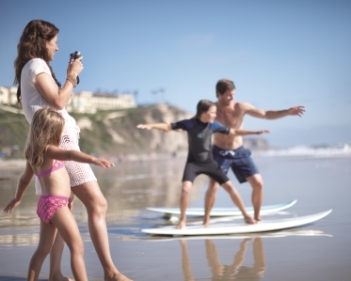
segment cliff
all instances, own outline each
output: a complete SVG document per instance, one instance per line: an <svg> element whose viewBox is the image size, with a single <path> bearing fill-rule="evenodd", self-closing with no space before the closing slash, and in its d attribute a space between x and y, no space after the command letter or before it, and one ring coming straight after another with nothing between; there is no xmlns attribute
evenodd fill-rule
<svg viewBox="0 0 351 281"><path fill-rule="evenodd" d="M80 144L82 151L99 155L119 156L128 155L144 155L152 153L162 154L181 153L185 153L187 149L187 137L185 132L177 132L173 131L166 134L162 132L154 130L150 131L137 129L135 126L141 123L149 123L172 122L191 117L193 115L177 107L165 104L156 104L158 105L142 106L130 109L114 111L100 111L95 114L82 114L70 113L77 121L78 125L81 129L80 138ZM0 108L0 152L10 158L22 158L27 132L29 127L23 115L24 114L6 111ZM247 136L244 140L245 145L254 150L268 149L269 145L265 140L259 137L248 138Z"/></svg>

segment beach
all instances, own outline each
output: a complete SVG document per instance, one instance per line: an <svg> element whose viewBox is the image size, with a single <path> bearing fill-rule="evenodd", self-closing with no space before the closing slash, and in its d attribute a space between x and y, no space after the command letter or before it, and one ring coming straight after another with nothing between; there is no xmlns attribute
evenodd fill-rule
<svg viewBox="0 0 351 281"><path fill-rule="evenodd" d="M119 270L134 280L146 281L219 280L351 280L351 239L349 235L351 231L350 187L351 183L351 157L345 157L325 155L282 155L269 157L253 155L265 183L264 205L277 204L297 199L297 203L287 210L275 215L282 218L307 215L333 209L328 216L314 223L301 227L279 231L258 234L199 237L172 237L152 236L142 233L141 229L172 224L158 214L146 210L147 206L177 207L180 193L180 182L185 162L184 158L130 163L118 163L114 169L106 170L93 167L101 188L109 203L107 221L112 257ZM11 215L0 213L0 280L25 280L29 260L38 243L39 221L35 213L37 196L32 181L21 204ZM74 211L85 245L85 257L89 280L103 280L103 272L90 238L88 230L86 213L82 204L76 198ZM2 209L13 198L17 181L23 167L20 163L5 165L1 162L1 194L0 205ZM202 207L208 179L201 175L196 180L191 193L190 207ZM251 187L246 183L240 185L230 171L229 176L242 196L246 206L250 206ZM219 190L215 207L231 207L232 203L224 190ZM66 246L62 263L62 271L67 276L72 277L69 262L69 252ZM49 275L48 258L44 263L40 276L43 281ZM189 219L196 222L198 217ZM262 219L269 219L268 215Z"/></svg>

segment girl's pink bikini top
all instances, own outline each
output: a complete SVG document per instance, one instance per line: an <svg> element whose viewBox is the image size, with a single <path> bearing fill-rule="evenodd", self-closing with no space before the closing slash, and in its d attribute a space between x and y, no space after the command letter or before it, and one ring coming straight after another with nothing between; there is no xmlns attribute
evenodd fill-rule
<svg viewBox="0 0 351 281"><path fill-rule="evenodd" d="M40 178L51 173L64 167L65 167L64 161L56 160L54 160L53 166L47 170L43 171L36 176L39 178Z"/></svg>

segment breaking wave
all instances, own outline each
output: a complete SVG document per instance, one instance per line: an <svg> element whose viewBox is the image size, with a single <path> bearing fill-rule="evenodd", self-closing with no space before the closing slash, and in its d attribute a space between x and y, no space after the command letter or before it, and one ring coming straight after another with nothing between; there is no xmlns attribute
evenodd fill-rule
<svg viewBox="0 0 351 281"><path fill-rule="evenodd" d="M351 157L351 143L344 143L346 144L341 144L326 146L306 146L304 145L281 149L270 149L266 151L262 151L256 154L257 155L265 157L276 156L299 156L322 157Z"/></svg>

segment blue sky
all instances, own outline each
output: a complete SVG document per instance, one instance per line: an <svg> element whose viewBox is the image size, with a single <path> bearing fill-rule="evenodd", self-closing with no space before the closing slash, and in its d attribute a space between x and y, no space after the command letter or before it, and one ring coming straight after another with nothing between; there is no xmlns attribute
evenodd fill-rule
<svg viewBox="0 0 351 281"><path fill-rule="evenodd" d="M264 136L273 145L282 146L347 142L351 142L351 1L299 1L224 1L191 0L165 1L152 0L146 1L66 1L27 1L9 0L0 2L0 86L11 86L14 78L13 62L16 56L16 46L25 25L32 19L43 19L54 23L60 30L58 43L59 48L52 65L59 80L64 82L69 53L80 50L84 58L84 68L77 91L138 91L137 102L143 104L165 101L190 112L195 112L196 103L203 98L215 100L215 83L222 78L232 79L236 85L236 100L250 103L256 107L264 109L280 110L296 105L305 105L307 112L302 118L292 117L269 121L246 117L245 129L272 129L272 134ZM165 93L158 92L163 88Z"/></svg>

